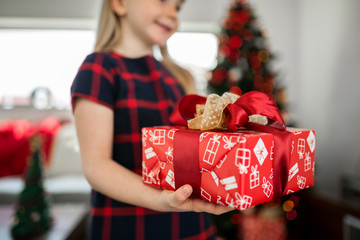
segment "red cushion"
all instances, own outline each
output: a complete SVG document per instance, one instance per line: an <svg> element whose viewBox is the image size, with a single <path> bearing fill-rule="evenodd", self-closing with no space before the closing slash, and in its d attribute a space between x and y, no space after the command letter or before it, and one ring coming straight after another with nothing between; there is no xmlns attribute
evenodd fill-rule
<svg viewBox="0 0 360 240"><path fill-rule="evenodd" d="M51 150L55 137L60 129L60 124L58 120L52 117L45 119L38 125L31 123L26 120L7 120L0 122L0 177L12 175L21 175L25 172L28 160L30 157L30 139L34 134L39 133L43 140L43 148L44 162L48 163L51 156Z"/></svg>

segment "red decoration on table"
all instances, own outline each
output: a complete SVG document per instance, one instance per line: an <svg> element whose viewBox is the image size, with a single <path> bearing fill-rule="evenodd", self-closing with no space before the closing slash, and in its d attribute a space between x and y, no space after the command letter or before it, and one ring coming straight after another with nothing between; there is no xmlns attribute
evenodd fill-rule
<svg viewBox="0 0 360 240"><path fill-rule="evenodd" d="M60 122L55 117L48 117L40 122L40 124L32 123L26 120L5 120L0 123L0 177L18 175L23 175L26 169L31 152L30 149L30 140L35 134L39 134L42 141L42 147L41 152L44 156L44 163L47 167L50 163L52 149L57 135L61 128Z"/></svg>

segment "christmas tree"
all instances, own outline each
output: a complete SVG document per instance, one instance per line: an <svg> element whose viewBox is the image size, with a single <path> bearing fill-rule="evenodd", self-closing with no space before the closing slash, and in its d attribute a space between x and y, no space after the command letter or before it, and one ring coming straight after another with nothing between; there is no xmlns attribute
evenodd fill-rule
<svg viewBox="0 0 360 240"><path fill-rule="evenodd" d="M222 23L222 28L220 34L218 35L219 45L218 63L212 73L208 83L208 92L220 95L229 91L232 86L239 86L243 93L255 90L268 94L276 103L282 115L284 121L287 121L286 112L287 101L285 88L279 85L276 74L272 69L272 61L276 59L267 46L268 31L264 28L260 27L255 14L251 6L247 0L234 0L228 11L226 16ZM223 215L213 216L213 220L216 226L218 235L227 240L236 239L243 239L237 226L243 225L243 214L236 210ZM254 208L269 209L275 211L281 215L281 208L269 204L266 206L260 205Z"/></svg>
<svg viewBox="0 0 360 240"><path fill-rule="evenodd" d="M208 91L211 93L216 93L220 95L225 92L229 91L232 86L239 86L244 93L254 90L268 94L277 104L281 112L284 113L286 102L286 98L284 88L279 86L276 82L276 75L271 69L271 63L274 59L273 54L268 50L267 43L268 32L264 28L260 28L253 10L246 0L235 0L222 23L222 28L221 32L218 36L219 40L219 48L218 63L216 67L212 72L212 76L208 84Z"/></svg>
<svg viewBox="0 0 360 240"><path fill-rule="evenodd" d="M37 137L32 140L32 154L25 177L25 184L21 193L19 194L17 202L15 205L15 212L11 232L14 238L20 238L20 239L38 236L44 233L51 227L50 199L45 190L43 184L43 171L41 154L39 148L40 145Z"/></svg>

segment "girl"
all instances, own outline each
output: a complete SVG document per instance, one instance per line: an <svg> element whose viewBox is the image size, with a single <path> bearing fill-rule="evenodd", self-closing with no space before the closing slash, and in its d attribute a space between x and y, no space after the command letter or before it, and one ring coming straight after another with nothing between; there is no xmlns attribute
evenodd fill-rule
<svg viewBox="0 0 360 240"><path fill-rule="evenodd" d="M160 190L143 184L141 176L141 127L170 124L169 117L176 103L184 93L194 91L194 85L186 72L169 60L164 47L168 38L178 29L178 16L183 0L104 0L99 26L95 52L87 57L81 66L72 86L72 103L81 153L84 174L93 188L91 206L91 222L90 235L91 239L213 239L213 229L208 215L202 212L220 214L231 209L196 199L190 199L192 189L190 185L184 185L176 191ZM162 46L164 59L162 64L153 57L153 47L157 45Z"/></svg>

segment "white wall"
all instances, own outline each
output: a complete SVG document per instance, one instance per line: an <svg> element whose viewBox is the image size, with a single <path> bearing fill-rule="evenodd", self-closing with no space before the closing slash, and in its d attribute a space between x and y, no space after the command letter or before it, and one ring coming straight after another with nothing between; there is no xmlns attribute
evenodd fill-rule
<svg viewBox="0 0 360 240"><path fill-rule="evenodd" d="M299 31L300 43L298 50L300 55L299 68L301 85L299 89L300 94L298 114L300 126L308 126L317 130L317 180L318 190L330 195L337 195L339 191L339 177L345 173L350 173L360 175L360 99L359 95L360 83L359 71L360 67L360 2L356 0L335 0L331 1L323 0L302 0Z"/></svg>
<svg viewBox="0 0 360 240"><path fill-rule="evenodd" d="M276 68L280 71L282 80L286 86L290 101L290 110L293 118L300 127L315 129L317 137L316 141L316 168L315 189L324 194L335 197L340 195L340 177L344 174L352 174L360 176L360 96L359 92L360 86L360 0L299 0L295 1L281 0L254 0L250 1L258 11L259 18L263 24L272 30L270 41L273 51L279 58L276 62Z"/></svg>
<svg viewBox="0 0 360 240"><path fill-rule="evenodd" d="M273 61L274 69L277 73L277 81L285 86L290 103L289 107L290 112L293 113L297 106L297 99L299 98L299 94L297 90L299 87L299 67L298 69L299 62L298 47L299 43L298 18L299 20L298 1L278 0L266 1L268 0L252 0L254 1L249 1L252 5L257 15L260 26L268 28L271 32L271 35L268 41L271 52L275 55L276 59Z"/></svg>

